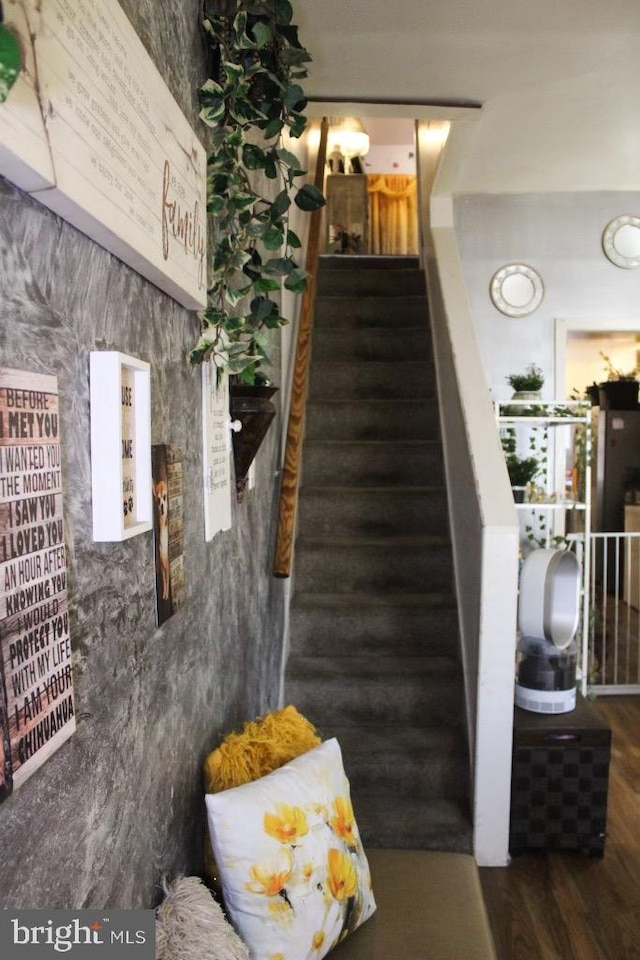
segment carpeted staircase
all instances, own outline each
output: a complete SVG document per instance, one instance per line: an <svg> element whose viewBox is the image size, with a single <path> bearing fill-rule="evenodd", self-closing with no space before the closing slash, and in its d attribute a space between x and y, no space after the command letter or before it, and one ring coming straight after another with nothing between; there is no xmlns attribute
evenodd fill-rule
<svg viewBox="0 0 640 960"><path fill-rule="evenodd" d="M291 648L285 683L285 698L313 721L323 737L337 736L342 748L354 806L364 842L371 846L424 848L470 852L469 769L446 497L424 276L415 258L329 256L321 258L300 496L291 617Z"/></svg>

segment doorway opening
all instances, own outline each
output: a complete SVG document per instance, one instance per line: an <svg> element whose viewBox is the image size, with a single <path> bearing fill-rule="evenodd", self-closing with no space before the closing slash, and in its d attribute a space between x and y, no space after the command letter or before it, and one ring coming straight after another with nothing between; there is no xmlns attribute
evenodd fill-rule
<svg viewBox="0 0 640 960"><path fill-rule="evenodd" d="M325 252L333 254L367 254L393 256L416 256L418 252L418 197L416 165L415 123L412 119L391 117L337 118L330 119L325 190L327 201L325 228Z"/></svg>
<svg viewBox="0 0 640 960"><path fill-rule="evenodd" d="M595 693L640 693L640 408L615 410L599 404L600 395L598 391L593 398L592 519L590 538L590 600L587 674L590 688ZM589 386L605 381L610 368L632 376L640 365L640 320L560 320L556 322L556 396L565 397L572 393L583 396Z"/></svg>

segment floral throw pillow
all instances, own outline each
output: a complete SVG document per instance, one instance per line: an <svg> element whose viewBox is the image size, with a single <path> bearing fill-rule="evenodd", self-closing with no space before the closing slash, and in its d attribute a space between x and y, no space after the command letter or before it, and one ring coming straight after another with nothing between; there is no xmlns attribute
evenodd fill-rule
<svg viewBox="0 0 640 960"><path fill-rule="evenodd" d="M375 905L368 863L360 840L338 742L333 738L259 780L206 797L209 827L219 871L227 913L251 953L252 960L319 960L374 913Z"/></svg>

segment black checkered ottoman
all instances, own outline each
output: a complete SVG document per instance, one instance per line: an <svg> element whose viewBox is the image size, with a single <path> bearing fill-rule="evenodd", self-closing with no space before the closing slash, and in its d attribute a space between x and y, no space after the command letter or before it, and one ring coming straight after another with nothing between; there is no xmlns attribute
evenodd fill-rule
<svg viewBox="0 0 640 960"><path fill-rule="evenodd" d="M554 715L532 713L516 707L515 712L509 849L512 855L536 849L578 850L593 856L603 856L606 833L608 784L612 732L588 702L578 694L576 709L570 713Z"/></svg>

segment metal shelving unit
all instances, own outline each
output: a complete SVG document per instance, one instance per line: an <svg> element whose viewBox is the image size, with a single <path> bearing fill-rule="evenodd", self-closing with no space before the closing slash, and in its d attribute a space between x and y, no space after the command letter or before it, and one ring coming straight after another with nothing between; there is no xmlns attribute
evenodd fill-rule
<svg viewBox="0 0 640 960"><path fill-rule="evenodd" d="M585 695L587 690L590 596L591 471L592 427L590 403L582 401L565 401L512 400L495 405L498 430L503 437L507 429L514 429L521 452L538 457L541 464L541 475L527 489L529 498L515 505L520 518L522 553L538 546L572 549L580 560L582 572L581 620L576 638L580 649L580 690ZM571 489L568 488L567 456L571 457ZM571 523L571 518L581 518L579 523Z"/></svg>

